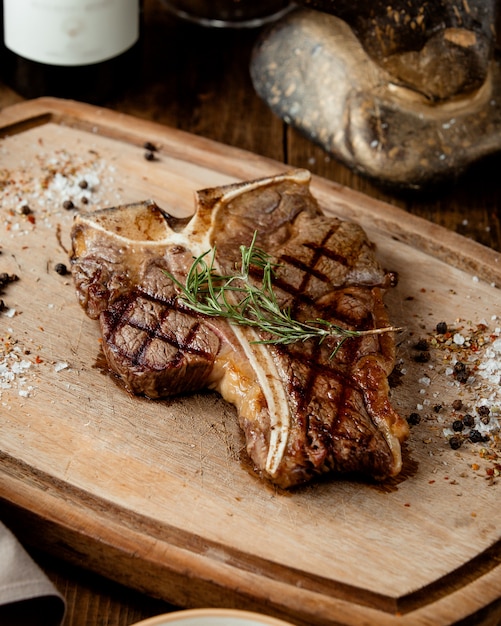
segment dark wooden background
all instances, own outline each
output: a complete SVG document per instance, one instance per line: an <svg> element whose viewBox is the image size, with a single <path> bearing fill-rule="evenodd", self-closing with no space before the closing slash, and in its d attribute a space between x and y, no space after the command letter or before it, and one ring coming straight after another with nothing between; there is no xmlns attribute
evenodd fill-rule
<svg viewBox="0 0 501 626"><path fill-rule="evenodd" d="M161 0L145 0L144 41L141 75L116 99L102 103L109 108L197 134L277 160L291 166L306 167L316 174L400 207L495 249L501 251L501 153L476 164L444 186L423 192L404 192L386 189L353 173L274 116L254 92L249 74L249 62L252 49L260 31L206 29L180 21L165 10ZM67 599L67 612L63 626L127 626L141 619L174 609L169 605L124 588L90 573L57 561L41 552L32 554ZM22 97L0 82L0 108L22 101Z"/></svg>

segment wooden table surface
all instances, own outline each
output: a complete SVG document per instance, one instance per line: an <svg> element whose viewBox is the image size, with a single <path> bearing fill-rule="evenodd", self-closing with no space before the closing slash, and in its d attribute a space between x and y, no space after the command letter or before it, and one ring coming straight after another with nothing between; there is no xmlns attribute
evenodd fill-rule
<svg viewBox="0 0 501 626"><path fill-rule="evenodd" d="M356 175L275 117L254 92L248 72L251 51L259 30L239 31L200 28L183 22L172 16L163 8L161 0L145 0L143 68L139 82L115 99L101 104L112 109L181 129L272 158L291 166L306 167L314 173L405 209L495 249L501 251L501 225L500 221L501 191L499 176L501 169L501 154L493 156L442 188L419 193L388 190ZM40 553L32 554L67 599L67 612L63 626L127 626L147 617L172 610L171 606L152 598L137 593ZM22 97L0 82L0 108L22 101Z"/></svg>

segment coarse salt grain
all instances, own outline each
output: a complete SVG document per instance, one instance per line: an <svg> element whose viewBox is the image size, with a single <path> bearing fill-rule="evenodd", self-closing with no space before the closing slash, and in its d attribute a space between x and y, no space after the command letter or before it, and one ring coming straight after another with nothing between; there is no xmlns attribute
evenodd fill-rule
<svg viewBox="0 0 501 626"><path fill-rule="evenodd" d="M32 364L30 361L18 358L20 350L17 346L0 360L0 390L18 389L18 392L22 390L27 381L26 375Z"/></svg>
<svg viewBox="0 0 501 626"><path fill-rule="evenodd" d="M15 362L12 366L12 370L15 374L19 374L25 371L31 367L31 362L26 360L22 360L18 362Z"/></svg>
<svg viewBox="0 0 501 626"><path fill-rule="evenodd" d="M501 338L498 339L497 339L491 344L491 348L495 351L497 352L501 352Z"/></svg>

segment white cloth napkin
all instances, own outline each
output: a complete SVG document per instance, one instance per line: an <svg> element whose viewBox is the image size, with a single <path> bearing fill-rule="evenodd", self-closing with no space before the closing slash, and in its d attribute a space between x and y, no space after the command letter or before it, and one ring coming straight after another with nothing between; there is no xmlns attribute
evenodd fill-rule
<svg viewBox="0 0 501 626"><path fill-rule="evenodd" d="M65 602L62 596L43 572L27 553L10 530L0 522L0 624L7 626L55 626L60 624L64 616L65 608Z"/></svg>

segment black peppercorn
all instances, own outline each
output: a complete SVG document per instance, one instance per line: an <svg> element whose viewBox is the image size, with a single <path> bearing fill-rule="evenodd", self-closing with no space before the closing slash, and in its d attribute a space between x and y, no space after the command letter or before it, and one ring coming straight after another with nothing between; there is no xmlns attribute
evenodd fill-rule
<svg viewBox="0 0 501 626"><path fill-rule="evenodd" d="M82 189L87 189L88 187L88 182L84 179L79 182L79 187Z"/></svg>
<svg viewBox="0 0 501 626"><path fill-rule="evenodd" d="M431 358L431 353L427 350L426 350L418 352L415 356L414 354L413 360L418 363L425 363L429 362Z"/></svg>
<svg viewBox="0 0 501 626"><path fill-rule="evenodd" d="M452 424L452 428L455 432L459 432L463 430L464 426L464 424L462 420L455 420Z"/></svg>
<svg viewBox="0 0 501 626"><path fill-rule="evenodd" d="M146 141L143 145L144 149L150 152L154 152L158 149L157 148L152 142Z"/></svg>
<svg viewBox="0 0 501 626"><path fill-rule="evenodd" d="M420 423L421 419L420 415L418 413L414 412L408 416L407 421L409 425L416 425Z"/></svg>
<svg viewBox="0 0 501 626"><path fill-rule="evenodd" d="M435 413L439 413L442 409L442 405L438 404L436 405L434 405L433 410Z"/></svg>
<svg viewBox="0 0 501 626"><path fill-rule="evenodd" d="M470 373L469 369L467 368L465 364L461 362L457 362L454 366L453 370L453 374L457 381L461 383L466 383L469 377Z"/></svg>
<svg viewBox="0 0 501 626"><path fill-rule="evenodd" d="M463 418L463 424L467 427L472 428L470 427L474 426L475 421L473 416L469 414L465 414Z"/></svg>
<svg viewBox="0 0 501 626"><path fill-rule="evenodd" d="M57 263L55 266L55 270L58 274L62 275L66 275L68 270L67 269L66 265L62 263Z"/></svg>
<svg viewBox="0 0 501 626"><path fill-rule="evenodd" d="M478 443L484 441L484 437L482 435L478 430L474 429L472 429L469 434L469 438L472 443Z"/></svg>
<svg viewBox="0 0 501 626"><path fill-rule="evenodd" d="M19 280L19 277L15 274L9 275L8 273L4 272L0 274L0 288L4 287L8 284L15 281Z"/></svg>
<svg viewBox="0 0 501 626"><path fill-rule="evenodd" d="M436 332L439 334L443 334L447 333L448 329L446 322L439 322L436 326Z"/></svg>
<svg viewBox="0 0 501 626"><path fill-rule="evenodd" d="M63 203L63 208L67 210L70 210L74 208L74 203L70 200L65 200Z"/></svg>
<svg viewBox="0 0 501 626"><path fill-rule="evenodd" d="M153 151L149 151L149 150L144 153L144 158L148 161L154 161L155 159L155 155Z"/></svg>
<svg viewBox="0 0 501 626"><path fill-rule="evenodd" d="M487 416L490 414L490 410L488 406L483 405L478 407L477 408L477 413L481 416Z"/></svg>
<svg viewBox="0 0 501 626"><path fill-rule="evenodd" d="M463 442L462 438L458 436L452 436L449 440L449 444L452 449L456 450L460 448Z"/></svg>
<svg viewBox="0 0 501 626"><path fill-rule="evenodd" d="M26 204L21 207L21 214L24 215L29 215L32 213L32 209Z"/></svg>
<svg viewBox="0 0 501 626"><path fill-rule="evenodd" d="M428 343L426 339L420 339L414 346L415 349L420 351L424 351L428 350Z"/></svg>

